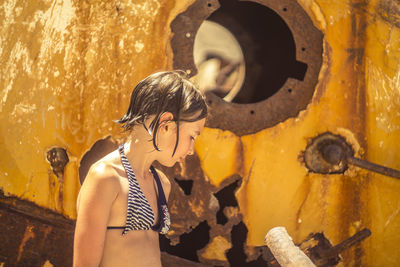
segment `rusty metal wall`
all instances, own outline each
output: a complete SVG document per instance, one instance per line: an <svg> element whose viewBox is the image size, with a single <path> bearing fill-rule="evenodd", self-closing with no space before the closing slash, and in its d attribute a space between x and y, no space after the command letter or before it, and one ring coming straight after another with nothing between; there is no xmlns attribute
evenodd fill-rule
<svg viewBox="0 0 400 267"><path fill-rule="evenodd" d="M320 174L308 171L302 155L313 138L326 131L342 136L351 146L357 156L385 166L400 169L400 95L399 91L400 57L399 2L394 0L344 0L336 1L316 0L278 1L256 0L251 2L268 7L281 16L292 32L296 45L296 57L309 65L303 82L290 79L277 95L255 104L226 103L212 94L207 95L211 108L211 117L206 128L196 143L196 154L184 163L165 170L174 182L170 199L173 228L167 239L161 239L164 263L169 266L185 260L187 264L206 264L226 266L236 260L237 265L267 266L275 264L262 240L268 230L276 226L285 226L296 243L301 243L313 233L322 233L333 244L337 244L366 227L372 232L371 236L340 254L344 266L397 266L400 260L396 245L400 242L399 197L400 181L352 166L341 174ZM89 164L84 158L94 158L102 152L92 148L98 140L109 140L113 145L121 139L120 129L111 122L125 112L132 86L148 74L157 70L178 67L195 73L191 49L196 31L204 19L219 8L225 1L70 1L64 0L26 2L6 0L0 4L0 137L0 213L1 235L0 262L7 266L70 266L76 195L79 190L79 166ZM316 48L309 50L308 28L295 27L307 20L320 34ZM288 88L304 90L305 94L287 97ZM183 256L181 248L186 246L191 248Z"/></svg>

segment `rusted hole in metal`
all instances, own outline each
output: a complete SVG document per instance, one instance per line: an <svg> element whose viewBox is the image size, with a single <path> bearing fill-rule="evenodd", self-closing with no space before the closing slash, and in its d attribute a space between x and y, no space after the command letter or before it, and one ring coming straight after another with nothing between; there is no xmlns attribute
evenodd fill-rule
<svg viewBox="0 0 400 267"><path fill-rule="evenodd" d="M296 48L293 36L288 26L282 18L273 10L257 3L247 2L221 1L221 7L206 20L214 22L228 29L238 40L243 51L246 67L245 79L243 87L231 101L235 103L255 103L266 99L275 94L284 84L289 77L303 81L307 68L307 64L296 60ZM273 25L273 27L264 26L260 28L260 25Z"/></svg>
<svg viewBox="0 0 400 267"><path fill-rule="evenodd" d="M352 147L347 143L345 138L339 135L336 135L329 132L325 132L312 139L310 143L306 148L306 149L301 155L303 156L303 160L307 168L312 172L326 174L334 174L343 173L347 170L348 166L347 161L348 156L354 154Z"/></svg>
<svg viewBox="0 0 400 267"><path fill-rule="evenodd" d="M226 252L226 256L228 260L231 267L260 267L269 266L267 262L263 258L261 254L256 260L252 261L247 261L247 256L244 249L244 245L246 241L248 230L246 226L242 221L240 223L232 227L231 238L232 248Z"/></svg>
<svg viewBox="0 0 400 267"><path fill-rule="evenodd" d="M210 227L207 222L208 221L203 221L189 233L182 234L179 238L180 242L175 246L171 246L169 239L164 236L165 235L160 235L160 250L176 256L187 259L192 261L199 262L198 256L197 255L197 251L205 247L209 243L210 239Z"/></svg>
<svg viewBox="0 0 400 267"><path fill-rule="evenodd" d="M192 190L193 184L193 180L180 180L176 178L174 178L174 179L179 186L183 191L185 195L190 195Z"/></svg>
<svg viewBox="0 0 400 267"><path fill-rule="evenodd" d="M289 93L292 93L292 89L290 87L288 90Z"/></svg>
<svg viewBox="0 0 400 267"><path fill-rule="evenodd" d="M210 3L208 3L208 7L211 7L213 5Z"/></svg>
<svg viewBox="0 0 400 267"><path fill-rule="evenodd" d="M228 219L224 214L224 208L230 206L235 207L239 206L235 196L235 192L240 185L241 181L242 180L236 180L236 181L230 184L214 194L216 198L217 198L219 203L219 207L220 207L216 215L217 219L217 224L225 225L228 221Z"/></svg>
<svg viewBox="0 0 400 267"><path fill-rule="evenodd" d="M250 110L250 114L254 114L255 113L254 110Z"/></svg>
<svg viewBox="0 0 400 267"><path fill-rule="evenodd" d="M95 142L94 144L87 153L83 156L81 161L80 162L79 171L79 175L80 183L82 184L92 164L94 163L117 148L118 146L116 142L110 137L106 137L105 139L101 139Z"/></svg>
<svg viewBox="0 0 400 267"><path fill-rule="evenodd" d="M62 180L64 173L64 169L66 165L69 161L69 158L67 154L66 149L59 147L54 147L49 150L46 157L48 162L50 163L53 173L56 175L59 180Z"/></svg>
<svg viewBox="0 0 400 267"><path fill-rule="evenodd" d="M302 48L301 50L304 51L307 49L303 47Z"/></svg>
<svg viewBox="0 0 400 267"><path fill-rule="evenodd" d="M286 6L284 9L283 7L283 11L286 12L287 10Z"/></svg>
<svg viewBox="0 0 400 267"><path fill-rule="evenodd" d="M185 33L190 31L194 37L205 20L217 23L231 32L240 45L243 52L245 64L245 79L241 88L230 102L215 93L211 90L206 92L207 101L212 100L213 107L210 111L210 115L207 121L207 127L228 130L240 136L254 133L266 128L271 127L287 119L297 116L300 111L305 109L312 99L322 63L322 49L323 35L313 24L311 20L301 6L296 1L284 0L250 0L246 1L214 0L197 0L186 10L177 16L171 24L171 29L174 35L171 40L171 45L174 55L173 67L179 69L190 69L193 79L197 78L198 69L194 61L194 38L185 38ZM288 94L288 88L292 89L292 93ZM251 114L249 110L254 110L256 114ZM242 121L251 121L243 125ZM307 53L302 49L307 47ZM287 8L287 13L282 9Z"/></svg>

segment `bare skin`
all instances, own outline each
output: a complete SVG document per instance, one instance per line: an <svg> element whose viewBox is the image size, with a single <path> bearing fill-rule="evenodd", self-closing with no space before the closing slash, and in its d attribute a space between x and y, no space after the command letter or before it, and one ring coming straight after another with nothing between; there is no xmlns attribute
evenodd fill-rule
<svg viewBox="0 0 400 267"><path fill-rule="evenodd" d="M152 230L133 230L122 236L122 229L107 230L107 226L124 226L126 222L127 201L129 188L127 176L121 162L119 152L114 151L94 164L91 168L81 188L77 202L77 219L74 242L74 267L107 266L128 266L137 267L161 266L158 233ZM161 151L156 151L149 139L149 133L140 125L134 128L128 141L125 145L125 153L132 167L140 187L152 209L157 223L159 219L157 200L158 193L156 184L149 169L152 163L157 160L161 164L165 166L173 166L176 162L181 161L188 155L193 154L194 139L198 136L204 127L205 119L194 122L181 122L180 127L178 148L174 156L171 156L175 145L176 137L176 123L172 121L172 113L165 112L160 119L161 123L157 137L157 142ZM157 170L167 199L169 195L171 186L169 180L161 171Z"/></svg>

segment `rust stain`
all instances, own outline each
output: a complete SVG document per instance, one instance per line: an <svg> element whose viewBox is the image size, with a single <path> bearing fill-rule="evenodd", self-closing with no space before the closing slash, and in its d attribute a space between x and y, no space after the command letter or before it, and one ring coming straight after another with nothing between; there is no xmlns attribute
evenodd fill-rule
<svg viewBox="0 0 400 267"><path fill-rule="evenodd" d="M239 138L238 143L236 146L236 153L235 160L236 170L237 174L241 176L242 178L244 175L244 154L244 148L242 138Z"/></svg>
<svg viewBox="0 0 400 267"><path fill-rule="evenodd" d="M377 6L376 10L379 17L384 21L398 28L400 28L400 3L399 1L389 0L381 0Z"/></svg>
<svg viewBox="0 0 400 267"><path fill-rule="evenodd" d="M53 229L54 228L48 225L41 225L40 230L42 233L43 231L43 238L42 238L40 243L40 247L41 249L44 245L46 241L48 236L51 232Z"/></svg>
<svg viewBox="0 0 400 267"><path fill-rule="evenodd" d="M365 1L351 1L351 30L349 40L349 48L347 51L349 55L345 64L349 79L349 88L348 92L353 104L348 107L349 127L355 134L358 141L365 151L368 147L365 135L367 131L366 120L366 92L365 69L365 60L366 30L368 25L365 10L369 4ZM342 195L339 228L341 231L339 235L340 239L347 239L351 234L353 223L361 220L363 205L361 201L363 191L366 186L367 181L366 177L359 177L355 178L345 175L342 181L341 188ZM362 266L362 258L363 250L359 244L355 248L344 252L343 256L349 261L353 261L356 266Z"/></svg>
<svg viewBox="0 0 400 267"><path fill-rule="evenodd" d="M33 239L35 236L34 231L33 233L34 226L31 225L27 225L23 238L20 244L18 253L17 262L20 260L23 253L24 247L28 240Z"/></svg>

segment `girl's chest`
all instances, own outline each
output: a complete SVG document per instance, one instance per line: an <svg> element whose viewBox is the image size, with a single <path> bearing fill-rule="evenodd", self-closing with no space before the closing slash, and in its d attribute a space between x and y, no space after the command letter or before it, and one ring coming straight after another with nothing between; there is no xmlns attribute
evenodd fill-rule
<svg viewBox="0 0 400 267"><path fill-rule="evenodd" d="M123 210L126 217L126 211L128 207L128 202L135 202L135 206L141 206L145 207L145 206L149 205L154 215L156 221L158 217L158 203L157 190L154 185L154 180L147 179L146 181L142 181L138 178L135 183L130 185L126 179L121 185L121 190L116 200L114 205L116 210ZM129 192L131 192L131 196L129 198Z"/></svg>

